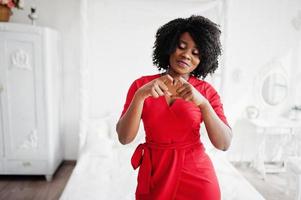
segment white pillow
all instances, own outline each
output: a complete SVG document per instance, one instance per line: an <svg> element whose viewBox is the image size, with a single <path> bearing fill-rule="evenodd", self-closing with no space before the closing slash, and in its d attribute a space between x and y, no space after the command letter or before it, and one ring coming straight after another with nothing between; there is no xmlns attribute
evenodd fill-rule
<svg viewBox="0 0 301 200"><path fill-rule="evenodd" d="M115 142L118 142L118 136L116 130L116 125L119 119L120 115L121 114L115 113L111 113L107 116L108 128L108 134L109 138Z"/></svg>
<svg viewBox="0 0 301 200"><path fill-rule="evenodd" d="M98 137L103 138L109 138L110 131L109 126L109 117L105 116L107 117L97 118L93 118L89 119L88 126L88 134L91 133L99 132L100 134L99 133Z"/></svg>
<svg viewBox="0 0 301 200"><path fill-rule="evenodd" d="M116 131L116 125L119 119L120 115L119 113L112 113L107 116L107 117L109 129L109 137L117 146L121 145L118 140L118 135ZM135 146L139 143L143 142L144 140L144 136L145 136L144 132L143 123L141 122L137 135L135 139L131 144L130 146L134 145Z"/></svg>
<svg viewBox="0 0 301 200"><path fill-rule="evenodd" d="M90 119L88 123L86 140L85 143L84 147L81 153L86 153L98 156L102 156L106 157L108 156L112 156L112 146L113 142L109 137L109 128L108 119L109 118L106 117L102 118L98 118Z"/></svg>
<svg viewBox="0 0 301 200"><path fill-rule="evenodd" d="M204 122L202 125L201 123L201 128L200 132L201 136L200 135L201 141L203 144L206 150L206 152L212 152L217 150L213 145L210 140L207 133L205 126Z"/></svg>

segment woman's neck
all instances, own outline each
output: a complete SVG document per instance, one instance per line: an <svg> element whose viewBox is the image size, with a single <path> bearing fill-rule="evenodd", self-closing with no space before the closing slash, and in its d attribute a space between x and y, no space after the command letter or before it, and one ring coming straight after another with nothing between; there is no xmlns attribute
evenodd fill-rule
<svg viewBox="0 0 301 200"><path fill-rule="evenodd" d="M168 74L174 78L178 78L182 77L183 78L187 81L188 81L190 75L188 74L182 74L182 75L175 72L174 71L169 69L169 70L166 71L165 74Z"/></svg>

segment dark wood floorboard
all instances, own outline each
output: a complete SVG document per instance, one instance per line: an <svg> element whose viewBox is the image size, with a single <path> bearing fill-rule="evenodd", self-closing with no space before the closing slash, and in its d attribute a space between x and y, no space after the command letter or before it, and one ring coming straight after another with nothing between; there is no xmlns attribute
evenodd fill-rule
<svg viewBox="0 0 301 200"><path fill-rule="evenodd" d="M58 200L61 195L72 172L75 166L75 161L65 161L58 169L56 173L53 178L52 182L47 182L44 176L8 176L0 175L0 200ZM289 200L293 199L293 194L285 194L286 182L283 174L274 175L276 174L267 174L267 180L264 181L258 177L258 174L251 169L242 165L233 164L261 194L268 200Z"/></svg>
<svg viewBox="0 0 301 200"><path fill-rule="evenodd" d="M47 182L44 176L24 176L14 175L16 176L8 175L0 175L0 200L58 200L61 195L70 176L75 166L75 161L64 161L61 165L56 172L51 182Z"/></svg>

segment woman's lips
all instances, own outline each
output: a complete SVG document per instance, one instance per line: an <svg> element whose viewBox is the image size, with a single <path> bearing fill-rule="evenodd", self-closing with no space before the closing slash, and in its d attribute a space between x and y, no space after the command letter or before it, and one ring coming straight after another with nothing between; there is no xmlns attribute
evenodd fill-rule
<svg viewBox="0 0 301 200"><path fill-rule="evenodd" d="M182 67L191 67L184 61L181 60L177 61L178 65Z"/></svg>

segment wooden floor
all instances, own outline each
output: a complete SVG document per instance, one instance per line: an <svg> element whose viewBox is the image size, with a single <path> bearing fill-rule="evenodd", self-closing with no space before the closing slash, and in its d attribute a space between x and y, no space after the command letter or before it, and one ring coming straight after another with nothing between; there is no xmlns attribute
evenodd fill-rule
<svg viewBox="0 0 301 200"><path fill-rule="evenodd" d="M8 176L0 175L0 200L58 200L72 172L76 162L70 161L63 163L58 169L51 182L47 182L44 176Z"/></svg>
<svg viewBox="0 0 301 200"><path fill-rule="evenodd" d="M59 199L72 172L75 166L75 162L68 161L63 163L59 168L53 178L52 182L46 182L44 176L0 176L0 200L55 200ZM235 166L246 178L267 200L289 200L293 199L293 195L285 193L286 184L285 174L268 174L265 181L261 179L259 175L255 171L250 168L240 165L234 164Z"/></svg>
<svg viewBox="0 0 301 200"><path fill-rule="evenodd" d="M257 171L250 167L245 165L237 164L233 163L234 165L243 176L255 187L257 191L261 193L263 197L267 200L291 200L295 199L294 196L296 195L295 192L291 191L288 192L287 187L288 187L287 176L288 174L285 172L272 174L270 173L266 175L266 180L265 180L261 177Z"/></svg>

